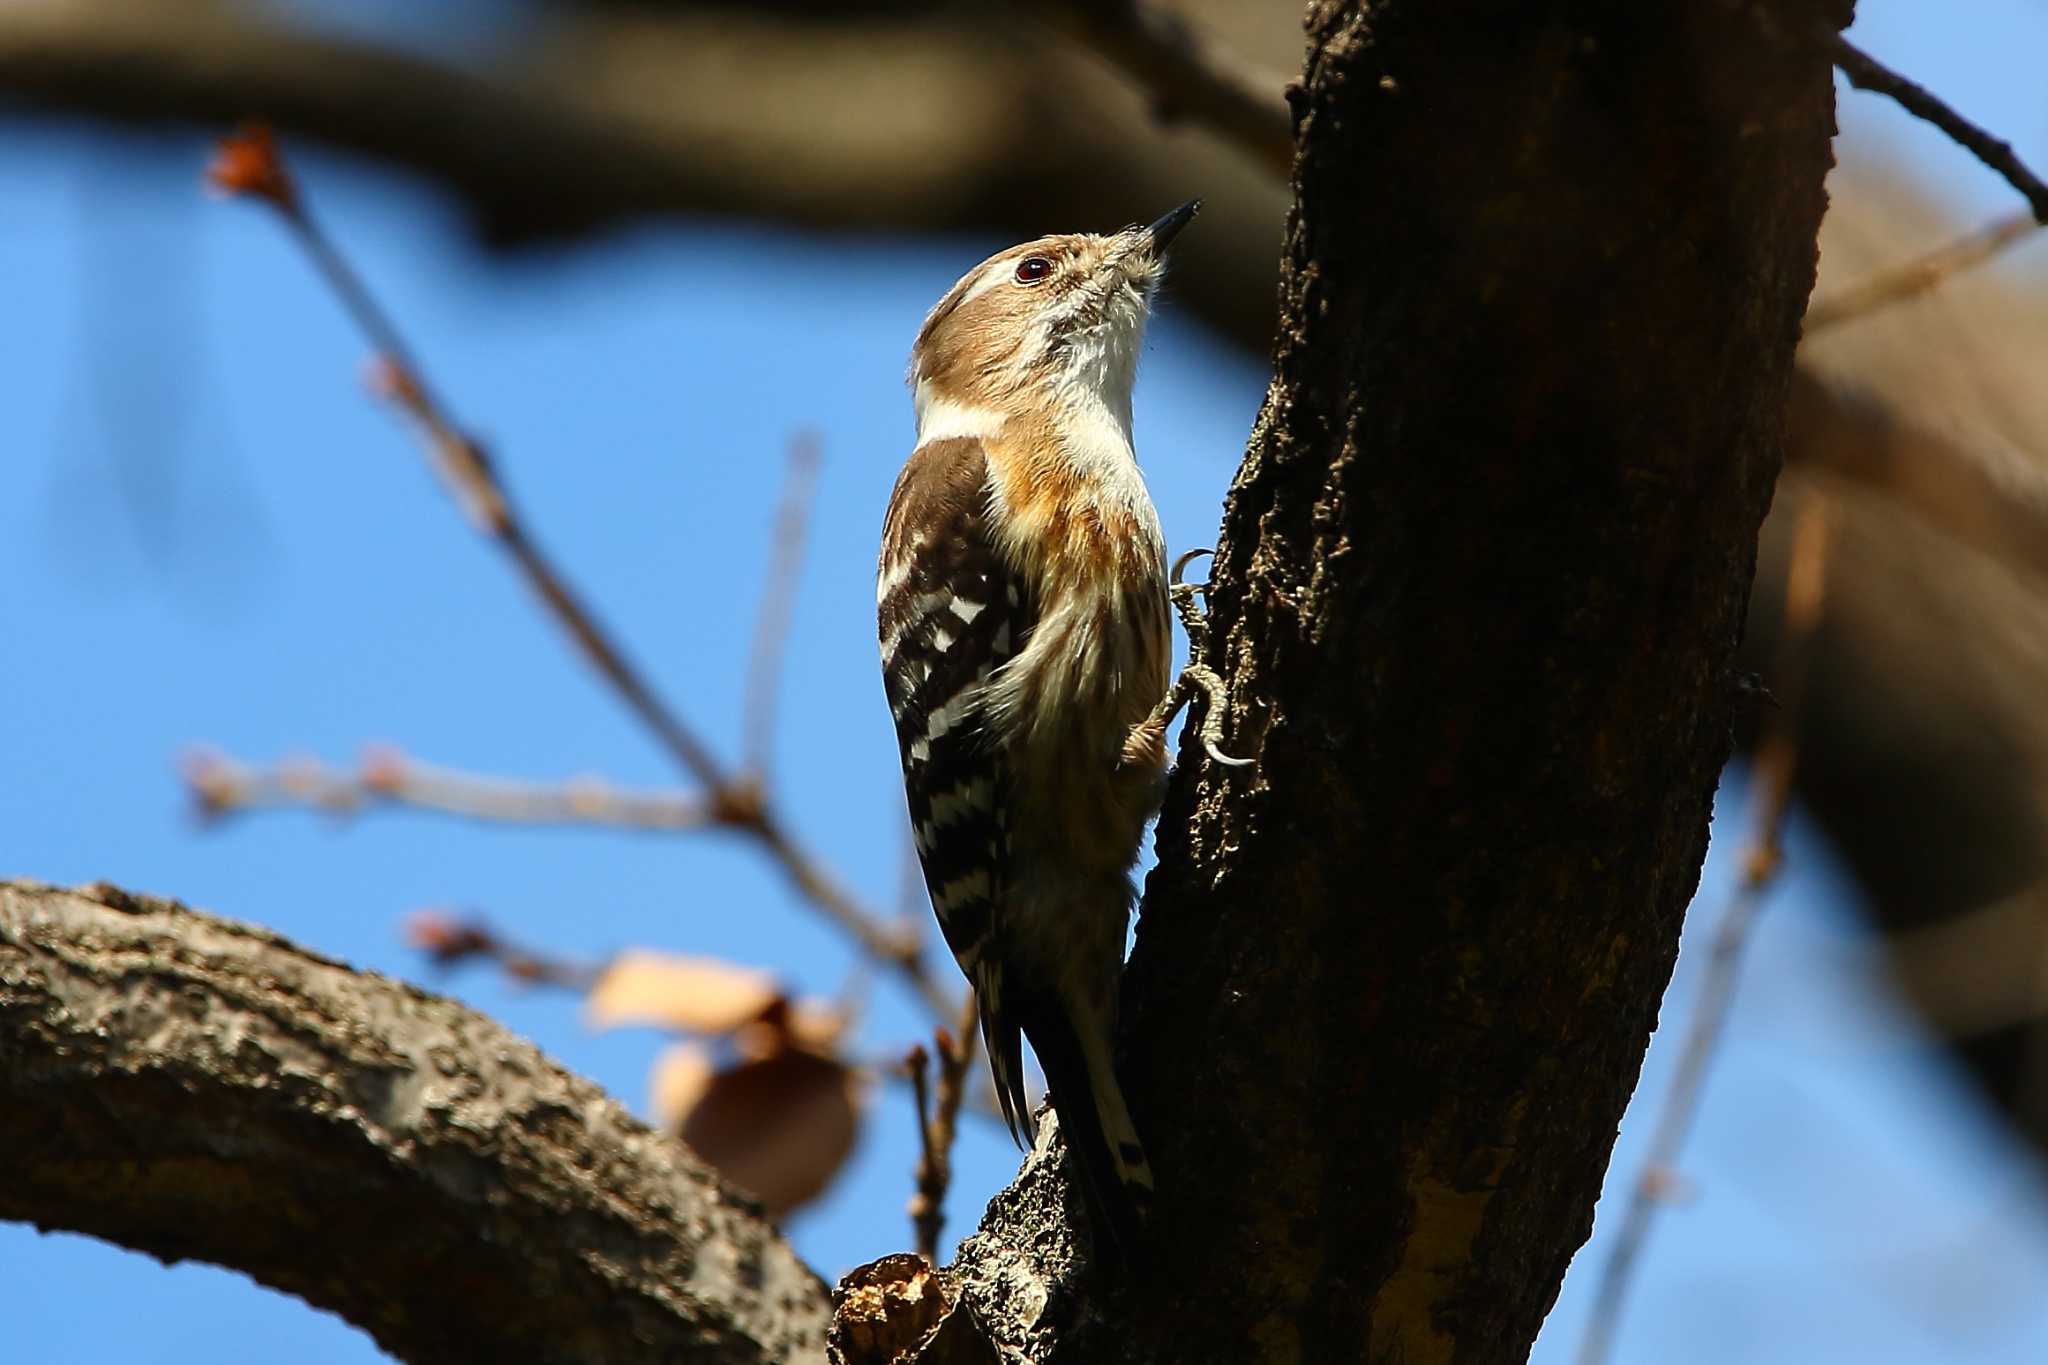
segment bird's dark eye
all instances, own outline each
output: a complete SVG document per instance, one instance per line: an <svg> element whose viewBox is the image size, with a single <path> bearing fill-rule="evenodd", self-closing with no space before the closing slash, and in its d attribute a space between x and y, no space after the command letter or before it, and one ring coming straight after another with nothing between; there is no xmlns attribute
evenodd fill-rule
<svg viewBox="0 0 2048 1365"><path fill-rule="evenodd" d="M1052 267L1051 260L1042 256L1031 256L1023 259L1016 268L1015 277L1018 282L1028 284L1043 280L1050 274Z"/></svg>

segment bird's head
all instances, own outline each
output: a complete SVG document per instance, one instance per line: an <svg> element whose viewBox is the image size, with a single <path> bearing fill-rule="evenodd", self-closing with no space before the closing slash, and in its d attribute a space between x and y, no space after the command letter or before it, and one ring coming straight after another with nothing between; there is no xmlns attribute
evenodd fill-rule
<svg viewBox="0 0 2048 1365"><path fill-rule="evenodd" d="M1099 401L1128 413L1140 340L1171 241L1199 210L1200 200L1187 203L1148 226L1133 226L1113 234L1050 235L997 253L967 273L929 312L913 348L910 377L916 400L921 438L987 432L973 429L1044 405Z"/></svg>

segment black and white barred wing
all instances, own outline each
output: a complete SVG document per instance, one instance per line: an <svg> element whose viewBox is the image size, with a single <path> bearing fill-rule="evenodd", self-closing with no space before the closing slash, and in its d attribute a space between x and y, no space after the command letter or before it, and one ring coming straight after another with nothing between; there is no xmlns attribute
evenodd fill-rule
<svg viewBox="0 0 2048 1365"><path fill-rule="evenodd" d="M930 442L915 451L896 484L885 525L878 579L878 619L884 684L897 731L913 833L932 902L947 943L977 992L995 1085L1013 1135L1029 1131L1018 1024L1004 1012L1000 943L1002 904L1009 868L1010 773L982 712L986 685L994 672L1017 653L1034 617L1029 595L998 554L990 528L987 461L979 441L963 438Z"/></svg>

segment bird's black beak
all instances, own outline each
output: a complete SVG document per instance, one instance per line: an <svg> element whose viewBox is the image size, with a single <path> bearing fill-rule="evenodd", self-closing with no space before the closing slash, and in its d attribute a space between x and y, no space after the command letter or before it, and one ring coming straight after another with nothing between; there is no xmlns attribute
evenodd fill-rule
<svg viewBox="0 0 2048 1365"><path fill-rule="evenodd" d="M1202 206L1201 199L1194 199L1178 207L1149 226L1145 231L1148 246L1152 255L1163 258L1170 243L1197 214Z"/></svg>

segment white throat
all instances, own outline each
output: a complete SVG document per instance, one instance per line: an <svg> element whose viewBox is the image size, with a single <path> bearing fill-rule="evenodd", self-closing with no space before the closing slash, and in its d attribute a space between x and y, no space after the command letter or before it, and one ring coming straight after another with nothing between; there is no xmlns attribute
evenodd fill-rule
<svg viewBox="0 0 2048 1365"><path fill-rule="evenodd" d="M1056 427L1071 457L1079 467L1104 477L1136 473L1132 415L1132 395L1145 322L1144 308L1112 306L1102 324L1070 334L1060 355L1061 364L1047 397Z"/></svg>
<svg viewBox="0 0 2048 1365"><path fill-rule="evenodd" d="M1028 367L1051 343L1051 321L1040 320L1036 334L1021 349L1010 376L1042 410L1077 464L1099 475L1134 468L1132 397L1147 308L1135 299L1113 301L1101 323L1069 332L1059 353L1059 362L1049 379L1042 370L1027 381ZM952 398L921 376L913 384L918 445L951 438L989 439L1000 433L1008 417L1000 407Z"/></svg>

